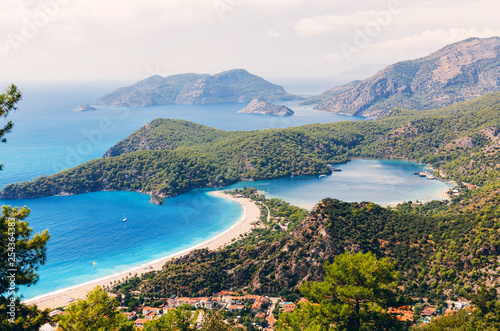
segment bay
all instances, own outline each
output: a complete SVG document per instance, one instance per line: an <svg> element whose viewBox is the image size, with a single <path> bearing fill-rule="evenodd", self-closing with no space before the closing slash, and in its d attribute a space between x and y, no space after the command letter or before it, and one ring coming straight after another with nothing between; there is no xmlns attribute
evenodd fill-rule
<svg viewBox="0 0 500 331"><path fill-rule="evenodd" d="M166 199L162 206L151 205L148 195L131 192L99 192L70 196L61 196L24 200L0 200L0 204L18 206L27 205L31 211L28 221L36 233L48 228L51 237L47 246L47 261L39 270L40 280L36 285L28 288L22 288L21 293L26 299L100 278L130 269L183 250L203 242L225 231L237 222L244 213L240 204L231 200L217 198L207 194L208 190L195 190L180 196ZM127 221L123 222L125 216Z"/></svg>
<svg viewBox="0 0 500 331"><path fill-rule="evenodd" d="M324 123L348 120L365 120L361 117L350 117L313 110L310 106L306 107L298 106L296 101L284 103L297 113L292 117L284 118L251 114L236 114L238 110L244 108L247 104L177 105L158 106L139 108L113 107L98 107L98 111L74 112L70 110L110 91L109 85L87 84L67 84L65 85L18 86L23 92L23 98L18 106L19 110L10 114L8 118L14 122L14 129L6 137L9 143L0 145L1 155L0 162L4 164L4 169L0 173L0 189L9 184L33 179L39 176L52 174L102 156L112 146L149 122L157 118L167 118L188 120L223 130L251 130L273 128L283 128L314 123Z"/></svg>
<svg viewBox="0 0 500 331"><path fill-rule="evenodd" d="M51 236L48 247L46 264L39 269L40 281L34 286L20 290L26 299L126 270L196 245L223 232L237 221L244 211L239 204L207 195L210 190L195 190L174 198L166 199L163 206L150 205L149 196L131 192L98 192L79 195L22 200L0 200L0 205L27 206L32 210L28 220L35 233L49 229ZM323 123L347 120L366 120L317 111L309 107L298 106L296 102L283 103L295 111L295 116L287 118L270 117L250 114L235 114L247 104L199 105L173 105L141 108L105 107L92 112L75 113L70 110L109 91L111 87L92 84L67 84L22 87L24 97L17 112L8 117L16 123L13 131L7 137L9 143L0 145L4 170L0 172L0 186L48 175L102 156L109 148L135 130L159 117L189 120L223 130L252 130L270 128L282 128L314 123ZM256 186L269 197L277 197L308 209L327 196L349 201L367 200L385 204L397 201L438 198L440 192L446 188L446 184L414 176L411 172L422 169L422 165L407 162L383 160L355 160L339 167L344 171L320 178L316 176L284 178L271 181L238 183L230 187ZM128 220L123 222L124 214Z"/></svg>
<svg viewBox="0 0 500 331"><path fill-rule="evenodd" d="M280 198L295 205L311 210L322 198L330 197L349 202L371 201L383 205L393 204L404 201L423 202L434 200L442 200L442 193L447 191L452 186L437 180L431 180L417 176L412 172L425 170L426 165L400 160L376 160L356 159L347 164L335 165L343 171L333 173L327 176L306 176L282 178L270 181L246 182L240 182L229 187L230 188L256 187L269 198Z"/></svg>

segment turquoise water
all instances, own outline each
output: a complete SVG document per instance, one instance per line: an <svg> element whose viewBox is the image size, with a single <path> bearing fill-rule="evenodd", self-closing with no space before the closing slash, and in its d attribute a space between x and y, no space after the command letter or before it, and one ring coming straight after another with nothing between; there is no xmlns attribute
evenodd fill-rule
<svg viewBox="0 0 500 331"><path fill-rule="evenodd" d="M206 194L206 190L197 190L166 200L162 206L152 205L149 201L149 196L131 192L98 192L73 196L51 197L27 200L5 201L0 202L18 206L27 205L32 210L28 221L35 231L48 229L51 235L47 251L47 263L39 269L40 281L32 288L23 288L21 292L26 299L130 269L193 246L215 236L232 226L242 215L243 211L240 204L231 200L216 198ZM122 222L125 214L127 221Z"/></svg>
<svg viewBox="0 0 500 331"><path fill-rule="evenodd" d="M200 243L224 231L237 221L242 213L242 207L237 203L207 195L208 190L196 190L167 200L161 207L149 203L149 196L128 192L101 192L61 197L51 197L27 200L0 200L0 204L27 205L32 212L28 220L36 233L47 228L52 235L48 247L46 264L39 269L40 281L36 286L20 290L26 299L132 268ZM137 109L109 108L93 112L75 113L70 110L109 91L109 87L66 85L68 86L20 87L25 93L18 111L9 117L15 124L13 132L7 136L9 143L0 145L0 162L4 164L4 170L0 172L0 187L15 182L29 180L41 175L48 175L103 155L111 146L145 124L158 117L186 119L225 130L252 130L262 128L288 127L304 124L334 122L348 119L363 120L321 112L287 102L297 115L285 119L248 114L235 114L245 104L209 105L179 105L151 107ZM349 201L368 200L380 203L390 203L395 201L437 198L437 192L444 188L445 184L411 175L420 165L397 161L357 160L340 167L344 170L322 179L315 176L287 178L264 182L240 183L234 186L256 186L271 197L279 197L308 209L323 198L329 196ZM129 221L121 222L125 214Z"/></svg>
<svg viewBox="0 0 500 331"><path fill-rule="evenodd" d="M185 119L220 129L229 130L252 130L268 128L282 128L313 123L323 123L347 120L364 120L360 117L350 117L312 110L311 107L299 107L296 102L285 103L296 112L296 116L283 118L251 114L236 114L247 104L193 105L173 105L139 108L109 107L90 112L73 112L72 109L108 92L111 87L88 85L70 85L64 86L53 86L19 87L24 94L17 111L8 116L16 124L13 130L7 137L9 143L0 145L0 163L4 163L4 169L0 174L0 188L11 183L34 179L39 176L52 174L102 156L110 147L147 123L157 118ZM0 125L4 122L0 118Z"/></svg>
<svg viewBox="0 0 500 331"><path fill-rule="evenodd" d="M347 164L343 164L335 167L342 169L342 172L334 172L330 175L325 177L313 176L305 176L279 179L270 181L248 182L241 182L231 186L230 188L249 186L256 187L270 198L280 198L303 208L310 209L322 199L326 197L336 198L345 201L371 201L383 205L405 201L420 201L441 200L440 193L449 189L449 185L440 181L427 179L413 174L414 171L423 170L424 166L411 162L395 160L354 160Z"/></svg>

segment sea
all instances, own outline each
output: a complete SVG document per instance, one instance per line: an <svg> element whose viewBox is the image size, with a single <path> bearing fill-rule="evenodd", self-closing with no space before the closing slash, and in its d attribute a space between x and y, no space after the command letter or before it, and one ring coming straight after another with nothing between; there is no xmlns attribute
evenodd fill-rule
<svg viewBox="0 0 500 331"><path fill-rule="evenodd" d="M36 285L19 289L25 300L130 269L196 245L225 231L237 222L244 213L241 205L233 201L208 195L211 189L199 189L168 199L160 206L151 204L147 195L131 192L99 192L70 196L61 196L19 200L0 200L0 205L26 206L32 211L27 220L35 233L48 229L51 236L47 248L47 262L37 270L40 278ZM310 106L299 106L297 102L281 103L296 111L293 117L281 118L250 114L237 114L246 104L198 105L174 105L139 108L115 107L102 107L90 112L72 112L74 108L87 103L112 90L113 85L92 83L19 84L23 97L16 111L8 116L16 124L7 137L7 143L0 145L0 163L4 165L0 175L0 189L6 185L52 174L101 156L112 146L140 127L157 118L185 119L223 130L251 130L289 127L315 123L325 123L351 120L362 121L367 119L360 117L351 117L317 111ZM349 164L338 165L343 170L325 177L313 176L292 177L260 182L240 182L228 188L254 186L270 198L279 198L309 210L323 198L330 197L348 201L373 201L382 205L403 201L426 201L440 198L439 194L448 188L447 184L413 175L414 171L422 170L426 165L396 160L352 160Z"/></svg>

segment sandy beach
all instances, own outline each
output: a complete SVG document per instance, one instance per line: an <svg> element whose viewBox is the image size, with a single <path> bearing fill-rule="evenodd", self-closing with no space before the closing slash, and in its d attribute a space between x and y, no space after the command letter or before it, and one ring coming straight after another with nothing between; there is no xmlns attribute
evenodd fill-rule
<svg viewBox="0 0 500 331"><path fill-rule="evenodd" d="M447 200L449 201L451 198L449 194L448 193L451 187L451 186L447 187L438 193L438 196L434 198L423 199L417 200L421 203L426 203L431 201L436 200L442 201ZM397 201L399 202L394 202L385 204L381 204L382 207L389 207L395 208L399 204L406 202L407 201ZM446 183L449 184L451 183Z"/></svg>
<svg viewBox="0 0 500 331"><path fill-rule="evenodd" d="M245 198L236 198L221 191L215 191L208 194L223 198L233 199L241 204L244 209L244 213L240 220L230 228L217 236L197 245L185 250L151 262L141 266L132 268L123 272L96 280L57 291L25 301L26 304L32 305L36 305L41 309L62 307L67 305L70 298L76 299L85 298L86 294L96 286L109 286L110 282L121 281L125 279L129 274L138 275L155 270L161 270L162 266L168 261L185 255L196 249L207 248L211 250L215 250L227 244L231 243L233 239L237 239L241 235L248 232L253 228L252 223L259 221L260 212L259 208L252 200Z"/></svg>

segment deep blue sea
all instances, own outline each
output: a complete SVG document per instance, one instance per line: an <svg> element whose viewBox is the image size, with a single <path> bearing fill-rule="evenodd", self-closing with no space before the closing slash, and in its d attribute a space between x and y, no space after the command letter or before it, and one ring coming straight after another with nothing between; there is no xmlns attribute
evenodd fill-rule
<svg viewBox="0 0 500 331"><path fill-rule="evenodd" d="M61 197L51 197L27 200L0 200L0 204L27 206L32 210L28 220L35 232L48 229L51 234L47 254L47 263L39 269L40 280L35 286L20 290L26 299L132 268L200 243L224 231L236 222L242 214L242 207L237 203L207 195L208 190L196 190L168 200L161 206L149 204L149 196L130 192L103 192ZM0 187L13 183L51 174L101 156L113 145L141 126L159 117L184 119L225 130L249 130L287 127L313 123L322 123L362 119L316 111L309 107L301 107L292 102L285 104L294 110L297 115L287 118L235 113L247 104L203 105L175 105L140 108L101 108L94 112L72 113L72 109L110 91L110 86L91 84L48 85L40 86L18 86L25 94L18 110L9 117L15 124L13 131L7 137L8 143L0 145L0 163L4 163L4 170L0 172ZM343 171L321 178L316 176L285 178L271 181L237 184L232 187L255 186L271 197L279 197L305 208L310 208L323 197L333 197L348 201L370 200L382 204L405 200L427 200L439 197L438 193L447 187L444 183L426 180L412 174L414 170L421 169L421 165L401 161L355 160L349 164L341 165ZM129 221L121 222L125 214Z"/></svg>

